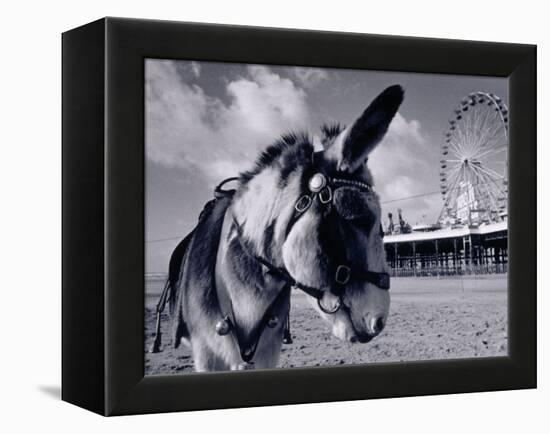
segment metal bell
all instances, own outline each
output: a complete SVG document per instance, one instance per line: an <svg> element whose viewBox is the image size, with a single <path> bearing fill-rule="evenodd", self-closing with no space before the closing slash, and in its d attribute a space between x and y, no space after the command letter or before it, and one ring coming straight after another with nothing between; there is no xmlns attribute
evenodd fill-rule
<svg viewBox="0 0 550 434"><path fill-rule="evenodd" d="M272 316L268 319L267 326L270 328L274 328L278 325L279 321L278 317L276 316Z"/></svg>
<svg viewBox="0 0 550 434"><path fill-rule="evenodd" d="M224 317L224 318L217 322L215 328L217 334L221 336L227 335L229 333L231 325L228 317Z"/></svg>

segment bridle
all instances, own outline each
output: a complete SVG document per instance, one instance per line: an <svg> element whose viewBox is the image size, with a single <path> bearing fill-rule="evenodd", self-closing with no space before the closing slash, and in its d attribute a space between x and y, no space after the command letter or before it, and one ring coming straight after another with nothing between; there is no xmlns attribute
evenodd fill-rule
<svg viewBox="0 0 550 434"><path fill-rule="evenodd" d="M365 269L353 267L350 260L346 256L345 249L340 248L342 240L333 240L338 242L334 247L334 252L337 260L333 272L334 285L329 289L336 298L337 302L332 309L326 308L322 303L323 297L325 293L322 289L306 285L294 279L284 267L278 267L265 258L250 251L247 247L245 242L240 243L245 253L259 263L267 268L272 275L277 276L286 282L289 286L298 288L307 294L317 299L318 306L325 314L335 314L340 308L349 309L342 300L345 287L350 281L365 282L370 283L385 291L390 290L390 277L388 273L371 271ZM366 192L372 192L372 186L365 182L343 177L339 178L327 176L323 166L321 152L313 152L312 164L307 173L308 177L307 188L302 187L303 191L294 205L294 210L285 231L285 238L289 235L293 227L301 217L305 215L315 201L319 202L321 206L328 207L333 201L335 191L342 187L350 187ZM244 238L242 226L233 214L233 224L240 240Z"/></svg>

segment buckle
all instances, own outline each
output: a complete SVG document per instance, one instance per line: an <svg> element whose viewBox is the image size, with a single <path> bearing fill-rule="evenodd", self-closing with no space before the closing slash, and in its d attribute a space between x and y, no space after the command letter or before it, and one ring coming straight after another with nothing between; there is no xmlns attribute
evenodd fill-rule
<svg viewBox="0 0 550 434"><path fill-rule="evenodd" d="M332 200L332 192L331 188L327 185L319 192L318 196L321 203L326 204L330 203Z"/></svg>
<svg viewBox="0 0 550 434"><path fill-rule="evenodd" d="M341 285L344 285L348 283L351 277L351 268L345 265L339 265L336 270L335 277L336 284L337 283Z"/></svg>
<svg viewBox="0 0 550 434"><path fill-rule="evenodd" d="M310 206L312 202L311 196L307 195L302 195L297 201L294 206L295 210L301 213L307 210Z"/></svg>

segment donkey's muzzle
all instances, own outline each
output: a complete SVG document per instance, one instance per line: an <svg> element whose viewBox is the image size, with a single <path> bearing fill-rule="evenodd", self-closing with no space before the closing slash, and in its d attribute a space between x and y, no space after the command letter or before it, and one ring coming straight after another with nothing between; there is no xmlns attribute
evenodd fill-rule
<svg viewBox="0 0 550 434"><path fill-rule="evenodd" d="M374 316L369 318L367 322L367 329L369 334L373 337L378 335L383 329L385 325L384 321L383 316L374 317Z"/></svg>
<svg viewBox="0 0 550 434"><path fill-rule="evenodd" d="M351 343L366 343L370 342L373 338L373 336L365 334L358 334L351 337L350 340Z"/></svg>
<svg viewBox="0 0 550 434"><path fill-rule="evenodd" d="M368 314L364 319L366 333L358 333L354 338L356 339L351 341L354 342L366 343L368 342L381 333L385 325L384 316L377 316Z"/></svg>
<svg viewBox="0 0 550 434"><path fill-rule="evenodd" d="M367 343L377 336L381 333L385 325L385 321L383 316L375 316L368 314L364 319L365 326L366 332L358 332L358 330L355 330L355 335L350 338L350 343Z"/></svg>

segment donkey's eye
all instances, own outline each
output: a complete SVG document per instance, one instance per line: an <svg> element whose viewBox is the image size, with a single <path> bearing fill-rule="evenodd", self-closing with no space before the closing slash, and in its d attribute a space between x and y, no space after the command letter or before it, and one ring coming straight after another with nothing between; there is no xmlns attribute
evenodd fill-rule
<svg viewBox="0 0 550 434"><path fill-rule="evenodd" d="M350 223L358 229L365 233L366 235L370 234L373 227L375 221L374 216L368 216L363 218L355 219L351 220Z"/></svg>
<svg viewBox="0 0 550 434"><path fill-rule="evenodd" d="M333 203L336 210L340 217L346 220L366 222L367 221L373 221L374 215L369 206L367 196L364 192L356 188L350 187L340 187L333 192Z"/></svg>

